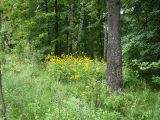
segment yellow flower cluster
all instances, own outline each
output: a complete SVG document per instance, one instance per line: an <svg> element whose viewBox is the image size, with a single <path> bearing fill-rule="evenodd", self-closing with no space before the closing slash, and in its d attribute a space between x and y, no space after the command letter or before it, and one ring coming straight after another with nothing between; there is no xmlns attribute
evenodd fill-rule
<svg viewBox="0 0 160 120"><path fill-rule="evenodd" d="M87 72L89 68L89 67L88 63L85 63L83 68L85 72Z"/></svg>
<svg viewBox="0 0 160 120"><path fill-rule="evenodd" d="M72 80L77 80L81 77L80 76L78 73L77 75L73 75L69 78Z"/></svg>
<svg viewBox="0 0 160 120"><path fill-rule="evenodd" d="M61 75L66 77L66 79L74 80L78 80L82 78L82 79L88 75L92 72L92 74L97 73L99 74L101 71L101 67L100 67L101 65L104 69L106 65L106 64L95 59L96 60L91 60L90 58L83 56L84 57L79 57L77 58L71 55L66 55L62 54L60 57L54 56L49 54L47 57L48 63L48 68L50 71L51 72L55 74L55 73L60 74L64 74L66 75Z"/></svg>

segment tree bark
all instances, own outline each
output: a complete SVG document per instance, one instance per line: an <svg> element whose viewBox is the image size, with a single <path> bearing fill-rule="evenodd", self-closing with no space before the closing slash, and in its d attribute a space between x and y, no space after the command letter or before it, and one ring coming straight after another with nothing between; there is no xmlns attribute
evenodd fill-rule
<svg viewBox="0 0 160 120"><path fill-rule="evenodd" d="M83 19L84 21L84 0L82 0L82 4L80 16L80 24L78 33L77 44L77 52L79 52L81 43L81 38L83 26L83 21L84 23Z"/></svg>
<svg viewBox="0 0 160 120"><path fill-rule="evenodd" d="M5 120L6 120L6 108L3 94L3 92L2 88L3 90L2 85L2 72L1 65L1 61L4 61L0 59L0 102L2 105L2 111L1 109L3 117ZM0 30L1 32L2 24L2 12L0 9ZM0 50L2 49L4 48L0 48ZM1 42L2 42L2 41L1 40Z"/></svg>
<svg viewBox="0 0 160 120"><path fill-rule="evenodd" d="M1 47L0 49L2 52L5 48L5 43L3 39L0 39L0 43ZM1 9L0 12L0 30L1 32L2 24L2 15L3 11Z"/></svg>
<svg viewBox="0 0 160 120"><path fill-rule="evenodd" d="M47 34L48 32L47 41L47 46L48 48L47 53L50 53L51 51L51 33L50 29L51 31L50 26L50 22L48 18L46 19L48 19L47 22ZM46 15L48 12L48 0L45 0L45 5Z"/></svg>
<svg viewBox="0 0 160 120"><path fill-rule="evenodd" d="M107 77L106 79L110 88L114 91L118 91L122 86L122 61L121 44L120 27L120 0L107 0L108 4L107 3L108 13L108 39L107 56Z"/></svg>
<svg viewBox="0 0 160 120"><path fill-rule="evenodd" d="M93 52L93 42L92 38L93 40L92 36L91 25L91 17L88 22L88 34L89 32L88 36L89 38L88 39L88 43L89 53L89 57L92 58L94 57Z"/></svg>
<svg viewBox="0 0 160 120"><path fill-rule="evenodd" d="M2 71L1 71L1 63L0 63L0 100L2 104L2 115L3 115L4 120L8 120L6 119L6 105L5 105L4 96L3 96L3 88L2 88ZM1 62L1 61L0 61Z"/></svg>
<svg viewBox="0 0 160 120"><path fill-rule="evenodd" d="M70 11L68 16L68 20L69 26L70 27L69 30L68 34L67 47L67 52L69 55L72 51L72 41L73 35L72 31L73 27L73 13L74 5L72 2L70 6Z"/></svg>
<svg viewBox="0 0 160 120"><path fill-rule="evenodd" d="M0 10L0 31L2 27L2 10Z"/></svg>
<svg viewBox="0 0 160 120"><path fill-rule="evenodd" d="M103 55L105 62L107 59L107 41L108 43L107 37L107 33L108 35L107 30L107 15L105 14L104 28L104 55Z"/></svg>
<svg viewBox="0 0 160 120"><path fill-rule="evenodd" d="M59 1L55 0L55 37L56 41L55 46L55 55L61 55L61 44L58 38L59 36L59 30L58 17L58 2Z"/></svg>
<svg viewBox="0 0 160 120"><path fill-rule="evenodd" d="M92 11L90 10L89 9L88 20L88 28L87 26L88 30L88 38L87 42L88 46L88 54L90 58L94 58L94 48L92 47L94 47L93 43L92 30L92 25L91 27L92 19L92 14L91 16ZM92 2L92 0L89 0L89 2Z"/></svg>

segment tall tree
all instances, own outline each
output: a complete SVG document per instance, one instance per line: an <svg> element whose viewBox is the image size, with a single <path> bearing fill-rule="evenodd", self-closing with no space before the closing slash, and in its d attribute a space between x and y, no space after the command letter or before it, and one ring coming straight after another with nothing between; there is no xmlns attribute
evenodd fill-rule
<svg viewBox="0 0 160 120"><path fill-rule="evenodd" d="M103 57L105 61L107 58L107 33L108 35L107 30L107 26L108 28L107 23L107 6L106 9L104 19L104 26L103 24L104 30L104 52Z"/></svg>
<svg viewBox="0 0 160 120"><path fill-rule="evenodd" d="M88 41L87 39L88 43L88 47L87 45L88 49L88 54L90 58L94 58L94 48L93 44L94 42L92 36L93 36L92 33L93 32L92 29L93 29L92 24L93 23L92 16L92 9L90 9L94 6L92 6L88 8L88 13L89 11L88 16ZM91 0L87 1L90 2L92 4L93 1Z"/></svg>
<svg viewBox="0 0 160 120"><path fill-rule="evenodd" d="M61 45L60 47L61 44L58 38L59 36L59 28L58 15L58 0L55 0L55 37L56 41L55 46L55 55L61 55Z"/></svg>
<svg viewBox="0 0 160 120"><path fill-rule="evenodd" d="M1 31L2 21L2 10L0 10L0 29Z"/></svg>
<svg viewBox="0 0 160 120"><path fill-rule="evenodd" d="M81 8L80 19L79 18L80 22L78 34L77 43L77 51L81 50L80 49L81 41L82 30L83 28L84 18L84 0L82 0L81 4Z"/></svg>
<svg viewBox="0 0 160 120"><path fill-rule="evenodd" d="M47 42L48 48L49 48L47 52L50 53L51 51L51 33L50 29L51 31L50 26L50 22L48 18L47 23L47 34L48 32L47 38ZM47 15L49 11L48 10L48 0L43 1L45 2L45 11Z"/></svg>
<svg viewBox="0 0 160 120"><path fill-rule="evenodd" d="M88 47L89 51L88 49L89 55L89 57L92 58L94 57L93 52L93 40L92 36L91 23L91 19L92 21L91 16L88 21L88 35L89 33L88 38Z"/></svg>
<svg viewBox="0 0 160 120"><path fill-rule="evenodd" d="M1 46L0 50L4 50L5 46L4 40L2 40L2 36L1 38L2 35L1 33L2 23L2 16L3 12L4 11L0 10L0 46Z"/></svg>
<svg viewBox="0 0 160 120"><path fill-rule="evenodd" d="M70 4L70 9L68 17L68 22L69 28L67 42L67 52L68 54L72 52L72 46L73 32L72 33L73 25L73 15L74 5L73 0Z"/></svg>
<svg viewBox="0 0 160 120"><path fill-rule="evenodd" d="M120 27L120 0L107 0L108 16L108 39L107 56L107 79L106 77L109 87L114 91L115 91L119 90L122 86L122 61L121 48L121 44Z"/></svg>

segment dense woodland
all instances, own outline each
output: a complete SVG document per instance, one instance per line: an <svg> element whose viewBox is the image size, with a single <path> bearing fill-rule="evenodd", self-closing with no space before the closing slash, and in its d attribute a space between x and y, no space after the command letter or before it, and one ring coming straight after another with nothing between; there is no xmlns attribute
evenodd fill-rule
<svg viewBox="0 0 160 120"><path fill-rule="evenodd" d="M0 91L0 120L62 120L160 120L160 33L160 0L0 0Z"/></svg>

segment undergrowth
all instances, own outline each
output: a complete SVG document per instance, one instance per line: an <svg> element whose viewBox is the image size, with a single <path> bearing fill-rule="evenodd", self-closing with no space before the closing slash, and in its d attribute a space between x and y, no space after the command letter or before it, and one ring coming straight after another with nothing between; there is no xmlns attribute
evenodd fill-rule
<svg viewBox="0 0 160 120"><path fill-rule="evenodd" d="M6 62L3 66L3 84L5 99L7 107L7 116L9 120L160 120L160 95L158 91L154 92L146 85L142 81L138 81L136 74L130 70L124 67L124 89L118 94L114 94L107 90L105 79L106 65L103 61L93 60L86 57L78 58L71 56L53 57L49 55L45 63L37 64L27 60L19 61L14 55L6 58Z"/></svg>

